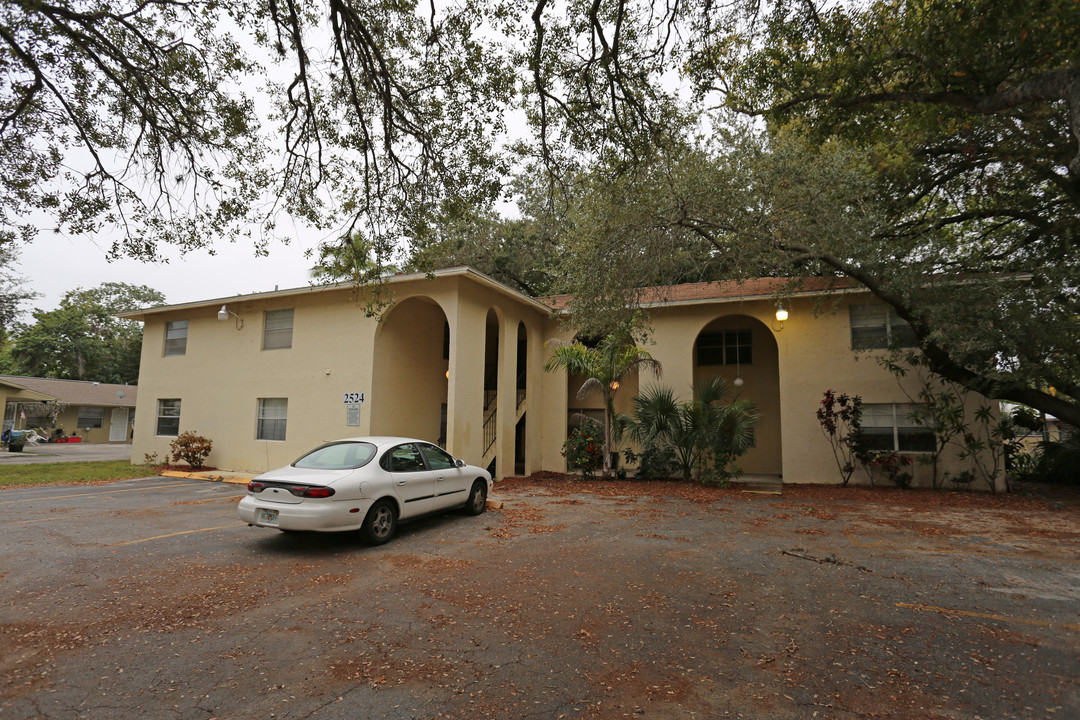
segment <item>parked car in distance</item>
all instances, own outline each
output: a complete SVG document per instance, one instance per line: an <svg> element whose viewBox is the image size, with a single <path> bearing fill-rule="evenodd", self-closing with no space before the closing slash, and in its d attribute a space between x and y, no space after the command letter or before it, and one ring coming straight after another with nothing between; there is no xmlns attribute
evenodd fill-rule
<svg viewBox="0 0 1080 720"><path fill-rule="evenodd" d="M370 544L382 544L392 539L399 521L460 507L471 516L483 513L492 483L491 475L485 470L456 459L437 446L422 440L400 437L357 437L330 442L307 453L291 464L257 476L248 485L248 493L237 506L240 519L250 525L288 531L338 532L359 530L363 539Z"/></svg>

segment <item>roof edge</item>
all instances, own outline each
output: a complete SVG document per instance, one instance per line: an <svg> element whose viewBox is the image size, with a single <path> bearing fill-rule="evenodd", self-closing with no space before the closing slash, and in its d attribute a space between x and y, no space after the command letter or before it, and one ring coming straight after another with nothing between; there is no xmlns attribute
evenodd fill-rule
<svg viewBox="0 0 1080 720"><path fill-rule="evenodd" d="M349 282L343 282L231 296L125 311L115 314L119 318L143 321L147 316L182 310L209 307L220 304L236 303L337 291L345 289L363 288L378 282L394 285L426 279L444 278L458 276L468 277L480 284L528 305L545 314L551 314L551 308L538 300L522 293L468 266L458 266L429 272L401 274L385 276L374 282L361 285Z"/></svg>

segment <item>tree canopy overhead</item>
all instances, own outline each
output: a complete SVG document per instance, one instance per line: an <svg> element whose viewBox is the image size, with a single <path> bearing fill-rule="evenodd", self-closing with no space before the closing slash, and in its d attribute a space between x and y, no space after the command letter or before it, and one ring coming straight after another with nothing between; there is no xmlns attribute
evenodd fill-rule
<svg viewBox="0 0 1080 720"><path fill-rule="evenodd" d="M471 209L454 217L486 217L512 166L547 191L527 194L526 235L498 232L506 270L529 284L564 275L583 301L618 297L618 291L696 272L825 274L852 277L910 321L935 370L988 395L1016 400L1077 422L1080 263L1076 256L1080 203L1080 9L1075 0L887 0L851 4L801 0L573 0L431 1L262 0L59 0L49 3L13 0L0 8L0 244L33 235L32 212L46 212L69 233L110 228L119 254L152 258L164 242L188 249L240 233L254 219L270 234L278 210L350 240L359 232L378 258L387 244L415 242L419 267L429 258L478 256L432 229L456 204ZM555 269L519 267L519 252L537 237L578 254ZM513 139L505 133L507 112L521 112L529 128ZM265 97L249 81L267 77Z"/></svg>

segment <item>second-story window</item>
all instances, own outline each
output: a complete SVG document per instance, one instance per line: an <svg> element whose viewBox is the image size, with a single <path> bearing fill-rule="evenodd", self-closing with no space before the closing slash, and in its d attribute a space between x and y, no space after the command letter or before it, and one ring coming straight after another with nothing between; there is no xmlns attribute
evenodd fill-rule
<svg viewBox="0 0 1080 720"><path fill-rule="evenodd" d="M911 326L897 315L891 307L881 304L849 306L849 312L851 331L851 344L853 350L880 349L903 347L913 347L917 345Z"/></svg>
<svg viewBox="0 0 1080 720"><path fill-rule="evenodd" d="M291 348L292 342L294 309L287 309L266 311L264 321L263 346L264 350Z"/></svg>
<svg viewBox="0 0 1080 720"><path fill-rule="evenodd" d="M188 331L188 320L166 322L164 353L165 356L182 356L186 354L186 343Z"/></svg>

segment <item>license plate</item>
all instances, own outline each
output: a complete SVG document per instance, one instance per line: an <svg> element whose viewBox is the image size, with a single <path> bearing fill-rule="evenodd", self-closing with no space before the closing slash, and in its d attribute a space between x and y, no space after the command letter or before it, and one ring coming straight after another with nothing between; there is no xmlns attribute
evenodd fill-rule
<svg viewBox="0 0 1080 720"><path fill-rule="evenodd" d="M279 512L277 509L260 509L259 511L258 522L263 523L271 523L276 522Z"/></svg>

